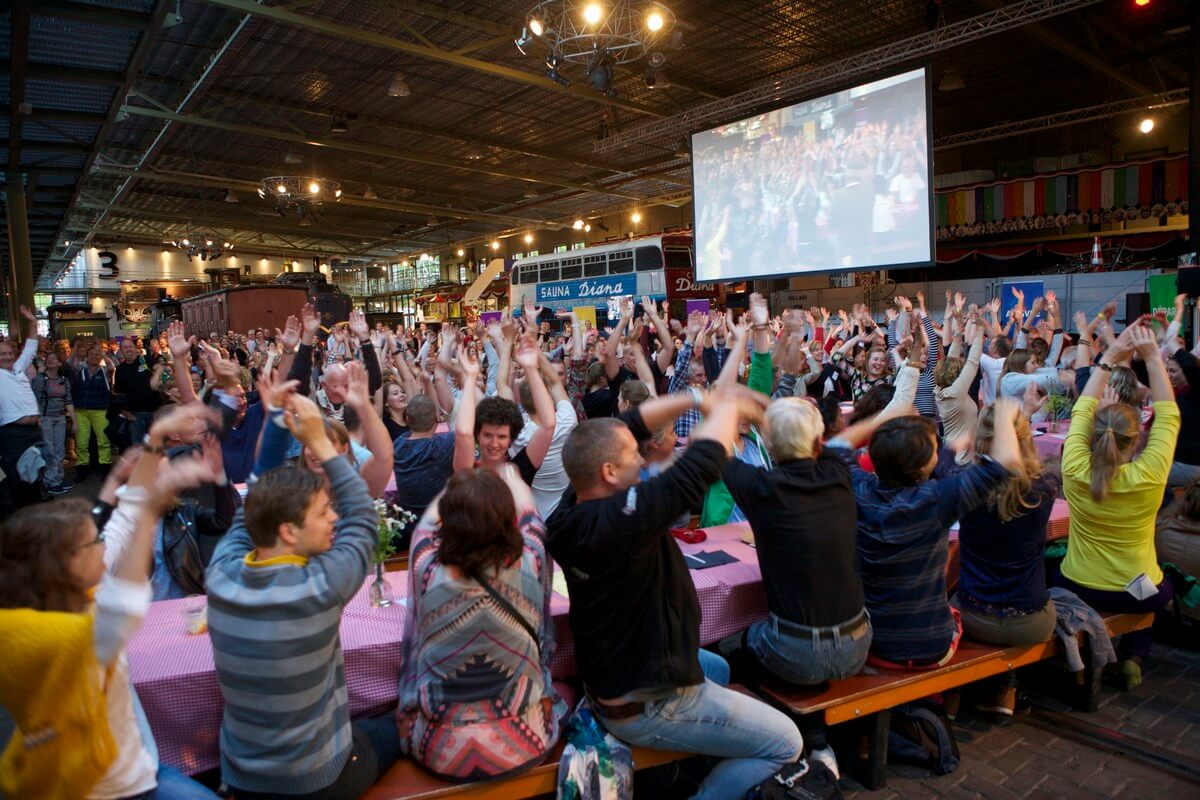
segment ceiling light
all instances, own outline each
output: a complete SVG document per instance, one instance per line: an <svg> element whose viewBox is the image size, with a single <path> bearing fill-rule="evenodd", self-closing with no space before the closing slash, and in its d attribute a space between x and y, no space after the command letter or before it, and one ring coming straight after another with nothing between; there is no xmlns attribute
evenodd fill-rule
<svg viewBox="0 0 1200 800"><path fill-rule="evenodd" d="M665 64L667 59L664 53L656 51L651 53L647 56L648 65L654 68L658 68Z"/></svg>
<svg viewBox="0 0 1200 800"><path fill-rule="evenodd" d="M233 245L232 243L228 241L224 241L222 246L226 249L232 249Z"/></svg>
<svg viewBox="0 0 1200 800"><path fill-rule="evenodd" d="M213 246L213 241L211 238L207 238L205 241L206 246L211 247Z"/></svg>
<svg viewBox="0 0 1200 800"><path fill-rule="evenodd" d="M598 2L589 2L584 8L583 13L583 17L586 22L591 25L595 25L600 22L603 15L603 6Z"/></svg>
<svg viewBox="0 0 1200 800"><path fill-rule="evenodd" d="M335 116L331 124L329 133L336 134L347 133L349 129L347 121L344 117L339 116Z"/></svg>
<svg viewBox="0 0 1200 800"><path fill-rule="evenodd" d="M365 188L362 195L363 199L377 199L378 197L377 193L373 190L369 183Z"/></svg>
<svg viewBox="0 0 1200 800"><path fill-rule="evenodd" d="M466 254L465 253L464 249L461 248L457 249L456 254L458 257L462 257Z"/></svg>
<svg viewBox="0 0 1200 800"><path fill-rule="evenodd" d="M664 20L662 13L656 7L646 16L646 27L652 32L658 32L663 28Z"/></svg>
<svg viewBox="0 0 1200 800"><path fill-rule="evenodd" d="M64 246L69 248L71 244L71 240L67 239L68 240L64 240Z"/></svg>
<svg viewBox="0 0 1200 800"><path fill-rule="evenodd" d="M588 223L584 225L584 231L586 232L590 232L592 228L591 224L589 223Z"/></svg>
<svg viewBox="0 0 1200 800"><path fill-rule="evenodd" d="M433 227L438 225L440 220L435 216L432 215L427 218L426 223L425 223L427 227Z"/></svg>
<svg viewBox="0 0 1200 800"><path fill-rule="evenodd" d="M235 192L231 189L226 189L223 199L225 203L239 203L239 198Z"/></svg>
<svg viewBox="0 0 1200 800"><path fill-rule="evenodd" d="M183 238L180 243L185 247L191 246L190 245L190 240L187 238Z"/></svg>
<svg viewBox="0 0 1200 800"><path fill-rule="evenodd" d="M421 253L420 256L420 260L425 261L430 260L430 257L428 253Z"/></svg>
<svg viewBox="0 0 1200 800"><path fill-rule="evenodd" d="M520 36L513 42L522 55L526 55L525 46L528 45L531 40L529 32L527 28L522 28Z"/></svg>
<svg viewBox="0 0 1200 800"><path fill-rule="evenodd" d="M387 91L388 95L394 97L406 97L411 95L412 93L402 72L396 71L394 75Z"/></svg>
<svg viewBox="0 0 1200 800"><path fill-rule="evenodd" d="M544 32L544 26L541 20L537 17L531 16L528 21L528 30L535 36L542 36Z"/></svg>
<svg viewBox="0 0 1200 800"><path fill-rule="evenodd" d="M533 235L531 233L527 233L524 237L524 241L527 245L532 243L534 239Z"/></svg>
<svg viewBox="0 0 1200 800"><path fill-rule="evenodd" d="M1134 0L1135 6L1141 7L1145 7L1150 4L1150 0Z"/></svg>
<svg viewBox="0 0 1200 800"><path fill-rule="evenodd" d="M287 194L287 186L282 183L278 183L275 188L277 193L282 194Z"/></svg>
<svg viewBox="0 0 1200 800"><path fill-rule="evenodd" d="M1138 129L1141 133L1146 134L1150 133L1155 128L1155 123L1153 119L1149 117L1146 117L1139 122Z"/></svg>
<svg viewBox="0 0 1200 800"><path fill-rule="evenodd" d="M466 158L470 160L480 160L486 157L486 152L477 144L472 142L468 144L465 153Z"/></svg>
<svg viewBox="0 0 1200 800"><path fill-rule="evenodd" d="M614 76L613 61L607 49L598 49L593 52L586 69L586 73L591 81L594 88L600 92L610 96L614 94L611 84Z"/></svg>
<svg viewBox="0 0 1200 800"><path fill-rule="evenodd" d="M320 183L315 180L309 182L308 187L307 187L310 194L314 194L315 195L320 193L321 187Z"/></svg>
<svg viewBox="0 0 1200 800"><path fill-rule="evenodd" d="M573 222L572 226L575 230L579 230L583 229L585 222L581 219L577 219Z"/></svg>
<svg viewBox="0 0 1200 800"><path fill-rule="evenodd" d="M642 219L642 215L638 211L634 211L631 215L631 219L634 224L640 223Z"/></svg>
<svg viewBox="0 0 1200 800"><path fill-rule="evenodd" d="M491 242L491 248L495 251L500 249L500 242L495 240Z"/></svg>

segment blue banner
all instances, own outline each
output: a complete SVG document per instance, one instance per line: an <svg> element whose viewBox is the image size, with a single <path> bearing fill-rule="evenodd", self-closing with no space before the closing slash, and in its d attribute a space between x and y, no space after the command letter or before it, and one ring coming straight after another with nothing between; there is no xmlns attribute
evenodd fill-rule
<svg viewBox="0 0 1200 800"><path fill-rule="evenodd" d="M635 274L536 284L536 297L539 304L554 301L587 301L579 304L600 304L609 297L627 295L636 295L637 279Z"/></svg>

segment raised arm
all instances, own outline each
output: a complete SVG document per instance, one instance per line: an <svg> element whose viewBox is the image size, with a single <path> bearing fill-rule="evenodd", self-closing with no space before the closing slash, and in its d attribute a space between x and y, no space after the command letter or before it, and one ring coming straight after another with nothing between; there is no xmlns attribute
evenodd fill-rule
<svg viewBox="0 0 1200 800"><path fill-rule="evenodd" d="M460 361L465 381L471 382L472 391L462 393L454 422L455 446L453 464L454 472L473 468L475 463L475 435L474 430L476 414L476 394L473 389L475 381L479 373L479 365L477 361L464 353L464 358Z"/></svg>
<svg viewBox="0 0 1200 800"><path fill-rule="evenodd" d="M529 384L534 404L534 419L538 427L526 447L526 454L535 468L540 467L552 441L556 425L555 404L539 372L540 353L532 333L528 331L521 341L516 358L523 369Z"/></svg>
<svg viewBox="0 0 1200 800"><path fill-rule="evenodd" d="M320 329L320 317L311 304L306 304L302 307L300 318L302 328L299 347L291 368L287 373L287 379L297 381L297 393L307 396L311 390L313 353L313 346Z"/></svg>
<svg viewBox="0 0 1200 800"><path fill-rule="evenodd" d="M391 477L394 457L393 443L381 418L372 405L368 379L365 369L355 362L351 362L346 365L348 383L346 402L360 418L363 431L363 443L371 453L371 457L359 467L359 472L366 483L371 497L377 498L382 496Z"/></svg>
<svg viewBox="0 0 1200 800"><path fill-rule="evenodd" d="M621 298L620 303L620 318L609 340L609 346L605 350L605 368L608 379L612 380L616 378L620 370L620 364L617 357L617 346L632 320L633 310L631 301L627 298Z"/></svg>
<svg viewBox="0 0 1200 800"><path fill-rule="evenodd" d="M364 312L355 308L349 315L349 327L352 334L357 338L361 350L362 360L368 381L368 389L372 395L382 387L382 372L369 327L366 321Z"/></svg>
<svg viewBox="0 0 1200 800"><path fill-rule="evenodd" d="M668 326L658 314L655 305L647 296L642 296L642 303L646 316L653 327L661 346L655 358L660 372L665 372L673 360L675 353L674 342Z"/></svg>

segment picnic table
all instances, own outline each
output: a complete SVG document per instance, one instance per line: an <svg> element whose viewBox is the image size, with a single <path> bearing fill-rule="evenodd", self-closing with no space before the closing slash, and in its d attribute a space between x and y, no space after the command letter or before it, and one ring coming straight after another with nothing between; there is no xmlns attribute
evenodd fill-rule
<svg viewBox="0 0 1200 800"><path fill-rule="evenodd" d="M219 731L223 704L215 671L209 634L187 634L187 614L202 598L153 602L145 619L127 647L131 677L156 740L162 762L192 775L219 766ZM408 575L406 571L384 573L395 605L372 608L367 593L373 574L344 610L340 631L351 716L355 718L383 714L396 706L401 659ZM767 617L766 597L747 522L705 529L706 541L696 544L678 543L685 555L720 549L738 561L691 572L702 612L700 643L709 645ZM551 663L552 676L558 681L576 676L573 641L568 622L569 598L557 565L550 610L556 627L557 649ZM1046 538L1060 538L1067 535L1066 502L1058 501L1051 516ZM947 574L957 577L959 560L957 530L951 530Z"/></svg>

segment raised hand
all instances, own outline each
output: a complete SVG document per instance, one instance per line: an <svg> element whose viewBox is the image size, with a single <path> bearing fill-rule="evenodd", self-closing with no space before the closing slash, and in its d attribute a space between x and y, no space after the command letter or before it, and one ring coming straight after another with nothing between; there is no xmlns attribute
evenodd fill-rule
<svg viewBox="0 0 1200 800"><path fill-rule="evenodd" d="M225 391L233 391L241 386L241 369L237 362L221 358L209 353L209 364L218 386Z"/></svg>
<svg viewBox="0 0 1200 800"><path fill-rule="evenodd" d="M155 420L150 429L149 435L152 441L161 443L171 436L176 436L189 441L205 431L209 425L217 425L220 421L217 412L198 401L176 406L171 412Z"/></svg>
<svg viewBox="0 0 1200 800"><path fill-rule="evenodd" d="M768 306L766 299L759 293L756 292L751 294L749 301L749 316L753 325L761 326L767 324L770 318Z"/></svg>
<svg viewBox="0 0 1200 800"><path fill-rule="evenodd" d="M361 343L370 337L370 329L366 321L364 313L358 309L353 309L349 315L349 329Z"/></svg>
<svg viewBox="0 0 1200 800"><path fill-rule="evenodd" d="M1025 295L1023 291L1012 285L1011 290L1013 297L1017 300L1019 307L1024 307Z"/></svg>
<svg viewBox="0 0 1200 800"><path fill-rule="evenodd" d="M301 333L301 324L299 318L294 315L289 315L285 323L285 328L281 332L277 327L275 330L277 340L282 347L285 353L289 353L295 350L300 341Z"/></svg>
<svg viewBox="0 0 1200 800"><path fill-rule="evenodd" d="M641 297L641 304L646 316L653 320L658 316L655 303L650 298L647 294Z"/></svg>
<svg viewBox="0 0 1200 800"><path fill-rule="evenodd" d="M688 338L694 340L698 337L704 328L708 316L698 311L694 311L689 316L686 331Z"/></svg>
<svg viewBox="0 0 1200 800"><path fill-rule="evenodd" d="M1157 338L1152 330L1147 325L1135 324L1126 329L1130 334L1128 341L1138 356L1145 362L1160 357Z"/></svg>
<svg viewBox="0 0 1200 800"><path fill-rule="evenodd" d="M477 357L464 351L459 361L459 365L460 369L463 374L463 389L467 390L473 386L480 372L480 365Z"/></svg>
<svg viewBox="0 0 1200 800"><path fill-rule="evenodd" d="M905 296L897 295L894 299L895 304L904 312L911 312L913 308L912 302Z"/></svg>
<svg viewBox="0 0 1200 800"><path fill-rule="evenodd" d="M301 394L291 394L288 399L287 412L285 416L285 423L294 437L307 447L311 448L323 442L328 445L329 441L325 428L324 419L319 409L313 401Z"/></svg>
<svg viewBox="0 0 1200 800"><path fill-rule="evenodd" d="M1044 300L1044 305L1047 310L1053 311L1057 306L1057 294L1052 290L1045 291Z"/></svg>
<svg viewBox="0 0 1200 800"><path fill-rule="evenodd" d="M527 376L534 374L539 369L540 363L540 354L535 341L528 337L523 337L520 341L515 354L515 360L521 365Z"/></svg>
<svg viewBox="0 0 1200 800"><path fill-rule="evenodd" d="M184 322L176 320L171 322L168 326L168 347L174 359L182 364L189 355L191 348L196 342L196 336L187 337Z"/></svg>
<svg viewBox="0 0 1200 800"><path fill-rule="evenodd" d="M1176 296L1174 300L1174 308L1172 320L1182 324L1185 305L1186 300L1188 296L1186 293L1181 293Z"/></svg>
<svg viewBox="0 0 1200 800"><path fill-rule="evenodd" d="M260 398L267 408L280 409L286 407L288 396L296 391L300 382L296 380L284 381L276 380L273 374L265 373L257 381L257 388Z"/></svg>
<svg viewBox="0 0 1200 800"><path fill-rule="evenodd" d="M966 300L965 295L961 292L956 292L954 295L954 305L955 309L961 312L965 304Z"/></svg>
<svg viewBox="0 0 1200 800"><path fill-rule="evenodd" d="M300 314L300 318L302 329L302 337L305 344L311 345L314 339L319 332L321 324L320 316L311 304L307 303L302 307Z"/></svg>
<svg viewBox="0 0 1200 800"><path fill-rule="evenodd" d="M157 509L164 509L174 504L181 492L209 483L220 483L224 478L223 464L214 464L200 452L192 456L175 458L159 467L153 483L148 487L151 502ZM220 445L215 448L220 452Z"/></svg>
<svg viewBox="0 0 1200 800"><path fill-rule="evenodd" d="M365 368L358 361L352 361L345 364L347 379L347 386L346 403L361 414L371 407L371 399L369 389L369 382Z"/></svg>
<svg viewBox="0 0 1200 800"><path fill-rule="evenodd" d="M1022 399L1022 412L1026 417L1030 418L1043 408L1048 401L1048 396L1044 391L1040 384L1036 382L1030 382L1026 387Z"/></svg>
<svg viewBox="0 0 1200 800"><path fill-rule="evenodd" d="M21 316L28 321L36 323L36 315L29 309L25 305L20 305L19 309Z"/></svg>

